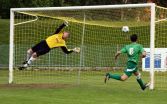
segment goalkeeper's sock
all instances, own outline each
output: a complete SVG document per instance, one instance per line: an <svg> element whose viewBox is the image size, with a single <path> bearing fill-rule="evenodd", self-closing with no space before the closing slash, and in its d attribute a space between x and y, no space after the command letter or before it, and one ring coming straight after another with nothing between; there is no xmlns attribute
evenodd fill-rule
<svg viewBox="0 0 167 104"><path fill-rule="evenodd" d="M137 82L138 82L141 88L141 89L145 89L145 86L141 78L137 78Z"/></svg>
<svg viewBox="0 0 167 104"><path fill-rule="evenodd" d="M121 80L121 76L117 74L113 74L109 73L109 78L116 79L117 80Z"/></svg>
<svg viewBox="0 0 167 104"><path fill-rule="evenodd" d="M31 57L32 54L28 53L27 54L26 61L28 61Z"/></svg>
<svg viewBox="0 0 167 104"><path fill-rule="evenodd" d="M24 63L24 67L28 67L28 65L29 65L37 58L31 57L25 65Z"/></svg>

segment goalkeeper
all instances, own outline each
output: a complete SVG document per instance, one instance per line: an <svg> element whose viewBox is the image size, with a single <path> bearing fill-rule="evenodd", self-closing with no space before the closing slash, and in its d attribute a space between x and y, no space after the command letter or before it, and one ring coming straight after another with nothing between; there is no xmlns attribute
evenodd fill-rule
<svg viewBox="0 0 167 104"><path fill-rule="evenodd" d="M141 74L139 72L137 67L139 58L140 58L140 54L142 54L142 58L145 58L146 57L146 53L143 48L142 45L141 45L137 43L136 44L137 39L137 35L135 34L134 34L130 36L130 39L132 43L128 45L127 45L121 49L121 50L117 52L115 56L115 60L117 60L118 56L123 53L126 53L128 57L127 66L125 70L124 69L124 73L123 75L119 75L110 73L106 73L105 82L106 84L106 81L110 78L122 81L125 81L127 79L133 74L136 76L137 80L137 81L139 84L142 90L146 90L144 89L146 88L150 85L148 84L150 83L144 84L141 78Z"/></svg>
<svg viewBox="0 0 167 104"><path fill-rule="evenodd" d="M64 53L68 54L74 52L78 53L80 52L80 48L68 49L67 50L66 43L67 38L69 38L69 34L70 36L69 32L63 31L61 30L66 26L68 26L68 22L66 20L63 24L58 27L52 36L50 36L44 40L40 41L39 43L32 47L33 48L28 49L27 54L26 60L20 68L19 66L19 70L22 70L28 67L36 58L49 52L51 49L58 48L60 47Z"/></svg>

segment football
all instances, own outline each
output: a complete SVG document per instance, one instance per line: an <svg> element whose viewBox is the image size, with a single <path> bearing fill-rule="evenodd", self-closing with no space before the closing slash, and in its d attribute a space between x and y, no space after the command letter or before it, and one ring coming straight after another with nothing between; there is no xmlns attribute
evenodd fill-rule
<svg viewBox="0 0 167 104"><path fill-rule="evenodd" d="M123 26L122 29L123 32L129 32L129 27L127 26Z"/></svg>

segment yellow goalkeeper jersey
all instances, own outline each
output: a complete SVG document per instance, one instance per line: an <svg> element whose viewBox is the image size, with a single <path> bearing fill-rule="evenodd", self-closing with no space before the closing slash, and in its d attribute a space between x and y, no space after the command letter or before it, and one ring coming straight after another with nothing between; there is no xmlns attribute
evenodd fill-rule
<svg viewBox="0 0 167 104"><path fill-rule="evenodd" d="M61 33L55 34L53 35L48 37L47 39L46 37L46 41L50 49L53 48L65 46L66 48L66 44L64 39L62 39L63 33L64 32L59 32Z"/></svg>

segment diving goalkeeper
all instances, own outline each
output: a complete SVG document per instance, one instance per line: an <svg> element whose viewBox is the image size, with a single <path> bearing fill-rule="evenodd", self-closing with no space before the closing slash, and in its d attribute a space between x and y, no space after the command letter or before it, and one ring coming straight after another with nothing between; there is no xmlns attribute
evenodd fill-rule
<svg viewBox="0 0 167 104"><path fill-rule="evenodd" d="M56 30L53 35L50 36L44 40L41 41L37 44L31 48L27 50L27 55L26 60L20 68L19 66L19 70L22 70L28 67L36 58L49 52L51 49L58 48L60 47L64 53L68 54L74 52L78 53L80 52L80 48L68 49L66 46L66 41L68 37L69 39L69 34L70 36L69 32L63 31L62 29L66 26L68 26L68 22L66 20L64 23L59 26Z"/></svg>
<svg viewBox="0 0 167 104"><path fill-rule="evenodd" d="M141 54L143 59L144 58L146 57L146 53L142 46L143 45L141 45L135 42L137 42L137 36L138 35L134 34L130 36L130 39L132 43L128 45L127 45L121 49L121 50L117 52L115 56L115 60L117 60L118 56L123 53L126 53L128 58L126 70L125 68L124 73L123 75L119 75L110 73L106 73L105 82L106 84L106 81L110 78L122 81L125 81L127 79L133 74L136 76L137 80L137 81L139 84L142 90L146 90L144 89L147 88L149 85L149 83L144 84L141 78L141 75L138 70L138 61L140 57L140 53Z"/></svg>

